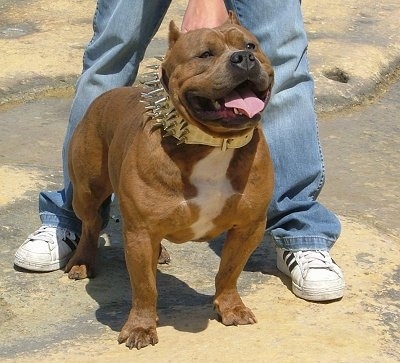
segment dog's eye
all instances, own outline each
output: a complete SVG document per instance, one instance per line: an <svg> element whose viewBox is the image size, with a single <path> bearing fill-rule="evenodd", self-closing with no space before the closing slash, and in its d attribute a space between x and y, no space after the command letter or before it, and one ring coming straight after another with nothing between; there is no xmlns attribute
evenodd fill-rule
<svg viewBox="0 0 400 363"><path fill-rule="evenodd" d="M213 55L210 51L206 51L202 53L199 57L200 58L208 58L212 56Z"/></svg>
<svg viewBox="0 0 400 363"><path fill-rule="evenodd" d="M246 45L246 49L249 50L254 50L256 47L257 46L253 43L247 43Z"/></svg>

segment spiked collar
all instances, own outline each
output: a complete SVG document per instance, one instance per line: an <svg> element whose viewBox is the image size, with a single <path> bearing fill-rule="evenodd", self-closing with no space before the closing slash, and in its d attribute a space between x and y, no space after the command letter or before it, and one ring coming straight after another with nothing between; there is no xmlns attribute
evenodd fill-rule
<svg viewBox="0 0 400 363"><path fill-rule="evenodd" d="M145 104L146 113L154 122L154 127L161 128L164 130L164 137L173 136L177 141L177 145L182 144L195 144L206 145L219 148L223 151L234 148L239 148L248 144L252 138L254 129L252 129L242 136L229 138L215 137L203 131L196 126L187 122L183 118L177 111L170 100L169 96L162 84L159 77L159 65L153 65L148 67L154 71L145 73L141 82L148 89L141 94L142 100ZM157 57L158 61L164 58Z"/></svg>

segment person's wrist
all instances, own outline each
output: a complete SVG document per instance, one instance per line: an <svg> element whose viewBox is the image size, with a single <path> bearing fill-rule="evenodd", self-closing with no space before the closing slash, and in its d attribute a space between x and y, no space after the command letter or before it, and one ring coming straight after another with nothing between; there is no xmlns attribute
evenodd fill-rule
<svg viewBox="0 0 400 363"><path fill-rule="evenodd" d="M211 28L216 27L222 24L226 21L228 17L228 13L225 5L224 0L189 0L184 16L182 23L181 30L183 31L187 31L200 28Z"/></svg>

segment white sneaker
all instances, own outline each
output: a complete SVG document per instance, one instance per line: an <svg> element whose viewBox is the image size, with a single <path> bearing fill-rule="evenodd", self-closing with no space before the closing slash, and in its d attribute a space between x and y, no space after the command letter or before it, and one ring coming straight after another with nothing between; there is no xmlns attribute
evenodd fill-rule
<svg viewBox="0 0 400 363"><path fill-rule="evenodd" d="M344 278L341 270L332 259L327 251L293 251L277 248L277 268L292 279L292 289L294 294L303 299L313 301L325 301L343 298L345 285Z"/></svg>
<svg viewBox="0 0 400 363"><path fill-rule="evenodd" d="M77 235L63 228L48 226L41 226L39 229L30 235L28 237L15 253L15 258L14 263L18 266L31 271L52 271L63 268L65 266L75 250L80 238Z"/></svg>

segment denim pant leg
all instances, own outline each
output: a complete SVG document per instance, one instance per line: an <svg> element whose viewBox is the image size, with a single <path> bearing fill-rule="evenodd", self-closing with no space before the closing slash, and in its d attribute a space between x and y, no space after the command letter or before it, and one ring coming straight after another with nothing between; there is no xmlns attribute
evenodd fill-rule
<svg viewBox="0 0 400 363"><path fill-rule="evenodd" d="M229 5L237 14L242 24L257 36L265 53L269 56L274 66L275 74L275 83L271 100L263 115L263 127L269 146L275 169L275 191L268 213L268 232L278 246L292 250L313 250L317 249L328 250L340 235L340 224L336 216L316 200L324 182L324 167L314 106L314 83L308 69L307 51L307 38L305 33L299 0L228 0Z"/></svg>
<svg viewBox="0 0 400 363"><path fill-rule="evenodd" d="M62 227L79 234L81 229L81 223L72 210L72 187L69 179L67 153L69 142L77 124L82 118L92 101L104 92L117 87L131 85L136 77L140 61L142 60L147 46L157 30L170 4L170 0L98 0L93 22L94 36L85 51L83 59L83 71L77 83L75 96L72 105L68 127L64 142L63 157L64 189L56 192L41 192L39 198L39 211L42 224ZM100 212L103 218L104 226L108 223L109 201L105 201Z"/></svg>

